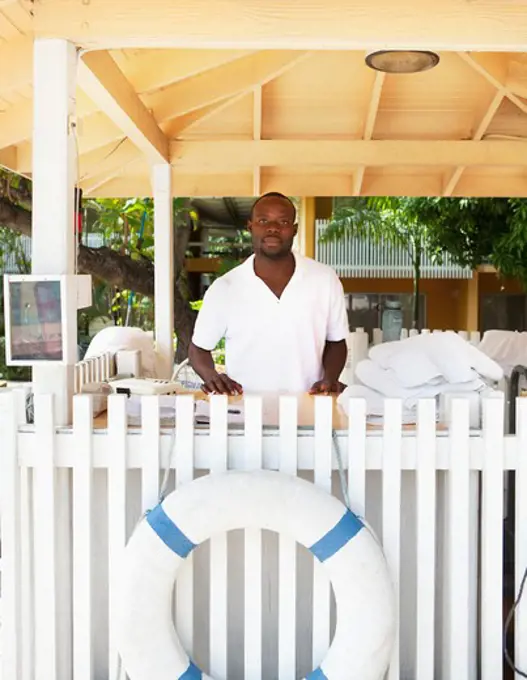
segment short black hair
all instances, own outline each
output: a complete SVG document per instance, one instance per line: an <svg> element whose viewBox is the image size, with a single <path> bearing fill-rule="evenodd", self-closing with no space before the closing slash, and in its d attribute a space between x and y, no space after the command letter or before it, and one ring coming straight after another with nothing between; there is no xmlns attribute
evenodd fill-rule
<svg viewBox="0 0 527 680"><path fill-rule="evenodd" d="M294 215L294 221L296 221L296 207L291 199L283 194L279 192L267 192L255 200L252 206L250 214L250 219L253 219L254 210L258 203L263 200L269 198L278 198L286 201L292 206Z"/></svg>

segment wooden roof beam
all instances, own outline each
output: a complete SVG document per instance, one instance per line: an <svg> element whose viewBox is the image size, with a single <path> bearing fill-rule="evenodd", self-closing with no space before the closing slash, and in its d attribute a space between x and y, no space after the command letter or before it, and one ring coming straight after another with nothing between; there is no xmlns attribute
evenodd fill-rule
<svg viewBox="0 0 527 680"><path fill-rule="evenodd" d="M473 134L472 139L477 142L482 139L501 104L505 96L504 90L498 90L495 94L490 103L486 102L483 106L483 110L475 117L479 122ZM449 179L446 181L443 196L447 197L452 195L465 169L465 166L458 166L452 173Z"/></svg>
<svg viewBox="0 0 527 680"><path fill-rule="evenodd" d="M367 111L366 112L363 136L363 140L371 140L372 138L380 102L384 82L386 74L383 72L376 72L374 78ZM365 172L365 166L360 166L356 171L354 175L353 192L353 196L360 196L361 192L362 184Z"/></svg>
<svg viewBox="0 0 527 680"><path fill-rule="evenodd" d="M147 157L149 161L155 163L168 161L168 140L159 127L156 121L139 97L108 52L101 52L89 52L79 61L79 85L102 110Z"/></svg>
<svg viewBox="0 0 527 680"><path fill-rule="evenodd" d="M194 110L239 94L243 92L249 93L255 86L262 86L283 74L308 56L308 52L280 51L278 52L259 52L178 83L152 95L145 96L145 104L155 112L157 120L163 121L184 115Z"/></svg>
<svg viewBox="0 0 527 680"><path fill-rule="evenodd" d="M356 165L375 166L426 166L430 167L445 166L510 166L527 167L527 155L522 144L512 141L447 141L329 140L279 140L239 141L209 140L205 141L178 141L171 144L171 162L175 169L188 170L192 168L201 173L219 172L226 173L242 168L252 168L256 165L265 167L282 166L295 166L301 158L302 165L351 167Z"/></svg>
<svg viewBox="0 0 527 680"><path fill-rule="evenodd" d="M78 44L105 49L116 47L178 47L192 45L200 48L255 49L380 49L387 46L403 49L413 48L448 50L524 51L527 32L527 13L521 0L487 0L481 2L402 0L396 3L391 0L312 0L308 2L285 3L281 0L223 0L220 11L211 11L211 4L200 0L151 0L147 3L143 0L92 0L88 2L73 2L69 0L48 0L34 4L34 31L38 37L62 36Z"/></svg>
<svg viewBox="0 0 527 680"><path fill-rule="evenodd" d="M481 54L476 55L472 53L458 52L459 56L472 68L506 97L522 111L527 114L527 103L514 94L507 85L507 70L508 65L504 60L504 55Z"/></svg>

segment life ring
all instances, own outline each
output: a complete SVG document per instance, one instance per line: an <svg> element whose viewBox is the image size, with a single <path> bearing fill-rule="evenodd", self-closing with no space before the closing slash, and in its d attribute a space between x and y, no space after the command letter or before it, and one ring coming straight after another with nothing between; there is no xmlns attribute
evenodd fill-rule
<svg viewBox="0 0 527 680"><path fill-rule="evenodd" d="M178 570L192 550L215 534L241 528L258 528L287 533L310 550L323 565L333 585L337 608L336 630L330 649L319 667L308 676L308 680L381 680L389 663L395 632L395 612L393 590L383 553L374 536L357 516L347 509L339 500L307 481L272 471L230 472L203 477L176 490L148 514L132 536L125 549L120 590L120 602L116 624L117 647L130 680L204 680L209 677L190 661L177 636L172 620L172 591Z"/></svg>

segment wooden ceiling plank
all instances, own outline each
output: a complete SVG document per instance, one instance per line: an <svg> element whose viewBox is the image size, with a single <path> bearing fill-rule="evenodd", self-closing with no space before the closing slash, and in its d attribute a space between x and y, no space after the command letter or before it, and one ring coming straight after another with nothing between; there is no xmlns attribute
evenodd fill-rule
<svg viewBox="0 0 527 680"><path fill-rule="evenodd" d="M258 141L262 139L262 117L263 111L262 90L262 86L260 85L254 88L253 93L253 140ZM259 196L261 191L261 167L257 164L253 169L253 196Z"/></svg>
<svg viewBox="0 0 527 680"><path fill-rule="evenodd" d="M524 51L527 32L527 13L522 0L486 0L482 2L402 0L396 3L390 0L314 0L286 3L281 0L222 0L221 9L212 9L211 0L148 0L92 0L85 2L66 0L48 0L33 4L35 33L43 38L60 35L78 44L107 49L114 47L179 47L259 49L381 49L387 46L402 49Z"/></svg>
<svg viewBox="0 0 527 680"><path fill-rule="evenodd" d="M359 165L380 167L389 165L438 167L443 166L527 166L527 147L514 141L445 141L311 140L205 141L180 141L171 143L171 162L175 169L195 168L199 171L207 172L215 168L223 168L225 173L230 168L251 168L257 165L267 167L295 165L302 158L302 166L354 166Z"/></svg>
<svg viewBox="0 0 527 680"><path fill-rule="evenodd" d="M5 43L0 46L0 94L6 94L23 86L32 82L33 72L33 45L32 38L25 36L20 36Z"/></svg>
<svg viewBox="0 0 527 680"><path fill-rule="evenodd" d="M179 50L154 50L139 54L126 62L126 76L138 94L145 94L171 85L178 81L193 77L203 72L231 62L250 54L249 50L207 50L181 49Z"/></svg>
<svg viewBox="0 0 527 680"><path fill-rule="evenodd" d="M4 111L0 113L0 148L18 144L31 137L33 129L33 103L30 99L14 106L9 107Z"/></svg>
<svg viewBox="0 0 527 680"><path fill-rule="evenodd" d="M174 140L189 128L198 123L202 123L240 100L246 93L242 93L236 96L217 101L211 104L206 105L200 109L196 109L175 119L170 119L169 121L161 123L162 128L169 139Z"/></svg>
<svg viewBox="0 0 527 680"><path fill-rule="evenodd" d="M489 104L486 103L483 108L483 112L479 114L479 121L472 138L475 142L481 140L491 123L495 115L502 103L506 93L501 89L497 91ZM445 185L443 196L452 196L456 186L465 169L463 166L458 166L452 173ZM478 118L476 115L476 121Z"/></svg>
<svg viewBox="0 0 527 680"><path fill-rule="evenodd" d="M17 164L17 150L16 146L11 146L0 149L0 166L10 170L16 172Z"/></svg>
<svg viewBox="0 0 527 680"><path fill-rule="evenodd" d="M152 162L166 162L168 158L168 140L131 85L107 51L89 52L79 61L79 85L89 96L145 155Z"/></svg>
<svg viewBox="0 0 527 680"><path fill-rule="evenodd" d="M118 142L109 144L81 156L79 166L79 181L83 182L90 179L95 176L113 176L117 170L140 158L140 153L137 148L130 140L124 138Z"/></svg>
<svg viewBox="0 0 527 680"><path fill-rule="evenodd" d="M163 121L184 115L196 109L244 92L248 92L257 85L263 85L278 77L307 57L309 53L303 52L282 51L278 52L261 52L243 58L178 83L160 92L144 97L145 105L154 112L157 120Z"/></svg>
<svg viewBox="0 0 527 680"><path fill-rule="evenodd" d="M477 72L499 91L500 91L523 112L527 114L527 103L514 94L507 86L507 74L503 73L503 69L493 69L492 66L495 62L496 58L491 55L475 55L472 53L458 52L459 56Z"/></svg>
<svg viewBox="0 0 527 680"><path fill-rule="evenodd" d="M376 72L373 83L372 89L366 114L363 135L363 140L371 140L373 135L376 120L386 74L382 72ZM360 196L361 192L362 184L365 172L365 167L361 166L356 171L353 178L353 196Z"/></svg>

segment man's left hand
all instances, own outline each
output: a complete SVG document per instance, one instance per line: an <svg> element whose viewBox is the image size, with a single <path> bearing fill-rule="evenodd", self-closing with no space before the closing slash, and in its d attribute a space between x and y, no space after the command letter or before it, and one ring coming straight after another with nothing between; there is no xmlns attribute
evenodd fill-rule
<svg viewBox="0 0 527 680"><path fill-rule="evenodd" d="M338 380L323 379L323 380L318 381L313 385L309 391L309 394L313 395L317 395L323 394L327 395L332 394L339 394L347 387Z"/></svg>

